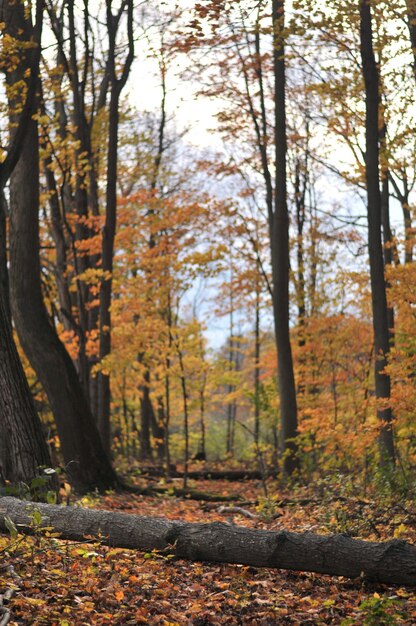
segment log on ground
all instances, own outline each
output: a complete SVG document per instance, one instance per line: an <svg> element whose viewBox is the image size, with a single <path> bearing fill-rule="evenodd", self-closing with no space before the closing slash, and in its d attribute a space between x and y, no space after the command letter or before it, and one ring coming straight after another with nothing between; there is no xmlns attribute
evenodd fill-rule
<svg viewBox="0 0 416 626"><path fill-rule="evenodd" d="M232 502L242 500L242 496L239 494L225 494L211 493L190 489L185 489L174 487L156 487L151 486L144 488L132 488L130 491L137 494L146 496L163 495L172 495L178 497L197 501L208 502Z"/></svg>
<svg viewBox="0 0 416 626"><path fill-rule="evenodd" d="M264 473L258 470L246 470L242 469L236 470L214 470L204 469L189 471L187 474L188 479L193 480L223 480L230 481L253 480L263 480L264 478L277 477L278 473L275 471L268 471ZM163 476L167 473L163 468L147 466L149 467L141 467L141 474L145 476L152 476L156 477ZM185 473L172 468L169 473L169 478L183 478Z"/></svg>
<svg viewBox="0 0 416 626"><path fill-rule="evenodd" d="M0 529L6 530L5 518L10 518L21 532L32 532L31 521L34 509L39 511L46 527L51 527L64 539L81 541L87 538L95 538L108 545L144 551L167 550L176 557L196 561L205 561L314 572L356 578L361 576L365 579L390 584L416 586L416 547L402 540L394 539L387 542L370 542L354 539L342 534L322 536L310 532L300 533L251 529L219 522L211 523L191 523L117 512L25 502L12 497L1 497L0 502Z"/></svg>

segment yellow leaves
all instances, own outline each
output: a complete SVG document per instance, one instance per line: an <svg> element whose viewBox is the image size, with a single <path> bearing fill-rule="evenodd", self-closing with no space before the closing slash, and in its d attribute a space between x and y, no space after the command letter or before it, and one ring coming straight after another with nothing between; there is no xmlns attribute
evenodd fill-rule
<svg viewBox="0 0 416 626"><path fill-rule="evenodd" d="M67 575L65 571L58 569L54 568L50 570L49 569L49 573L59 577L64 577Z"/></svg>
<svg viewBox="0 0 416 626"><path fill-rule="evenodd" d="M21 600L25 603L27 603L33 606L39 607L44 605L47 603L44 599L22 596Z"/></svg>
<svg viewBox="0 0 416 626"><path fill-rule="evenodd" d="M91 287L99 288L102 281L110 280L111 276L111 272L104 271L100 268L88 268L79 274L77 278L86 284ZM94 295L97 291L97 289L93 291Z"/></svg>
<svg viewBox="0 0 416 626"><path fill-rule="evenodd" d="M10 34L3 31L6 27L3 21L1 24L2 38L1 43L0 64L0 68L4 71L11 72L17 69L21 61L21 56L23 51L33 47L35 44L31 42L26 42L11 36Z"/></svg>
<svg viewBox="0 0 416 626"><path fill-rule="evenodd" d="M394 537L397 538L401 538L408 537L409 535L409 528L404 524L402 523L394 529Z"/></svg>

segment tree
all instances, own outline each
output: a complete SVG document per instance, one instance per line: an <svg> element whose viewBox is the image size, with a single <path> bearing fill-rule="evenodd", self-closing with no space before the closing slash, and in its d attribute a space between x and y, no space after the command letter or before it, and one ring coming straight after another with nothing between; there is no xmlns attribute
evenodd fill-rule
<svg viewBox="0 0 416 626"><path fill-rule="evenodd" d="M108 69L110 90L108 151L107 159L106 204L105 222L102 231L102 248L101 263L103 274L100 292L100 344L99 355L101 361L111 352L111 306L114 245L116 230L117 200L117 166L120 95L127 81L134 56L133 15L133 0L129 1L126 5L122 4L117 13L113 15L112 0L107 0L106 7L108 36L109 40ZM108 374L102 371L99 373L98 402L98 427L105 451L110 455L111 443L110 416L110 380ZM120 78L116 75L116 40L120 23L124 10L127 10L128 52Z"/></svg>
<svg viewBox="0 0 416 626"><path fill-rule="evenodd" d="M32 50L28 53L30 70L29 82L21 112L18 118L16 128L12 134L5 158L0 165L0 202L1 226L0 239L1 255L0 308L0 424L2 435L0 450L0 482L9 481L13 484L23 483L30 486L34 478L42 473L42 467L51 467L51 461L39 418L36 412L28 385L13 338L10 320L6 250L5 205L4 188L18 161L23 145L26 125L34 110L36 76L39 68L40 42L43 20L43 2L39 0L36 4L36 22L32 31ZM2 4L0 18L6 24L6 33L9 37L8 46L14 45L12 37L8 31L9 7ZM10 51L5 44L2 62L6 75L15 69L11 60L6 54ZM51 478L48 483L52 489L56 486L55 479ZM27 44L28 39L23 39L22 45Z"/></svg>
<svg viewBox="0 0 416 626"><path fill-rule="evenodd" d="M117 478L103 449L83 390L79 382L75 369L67 352L49 321L43 299L40 276L39 236L39 142L36 115L28 120L19 158L11 176L10 189L11 222L10 229L10 269L11 307L21 345L38 375L48 397L56 421L67 471L71 481L77 490L86 491L96 488L106 489L117 485ZM33 30L30 14L26 16L25 5L11 2L5 5L5 20L9 35L18 41L30 41ZM8 78L10 87L27 83L27 69L31 70L30 55L23 50L16 68ZM17 100L10 98L10 106L14 109ZM15 122L15 114L11 113L11 124ZM30 185L26 182L30 180L35 182Z"/></svg>
<svg viewBox="0 0 416 626"><path fill-rule="evenodd" d="M248 149L240 158L241 142L230 161L235 166L229 168L233 174L240 171L247 181L247 164L253 162L253 187L260 187L258 179L262 179L261 192L263 197L260 206L265 204L269 233L273 293L272 297L278 365L278 383L280 404L281 445L283 453L285 471L290 475L296 467L297 405L292 353L289 328L289 215L287 197L286 69L285 42L288 33L285 27L285 2L279 0L272 2L272 25L265 25L266 14L263 3L259 3L254 14L248 11L244 3L236 3L235 8L227 3L212 2L206 8L199 5L199 15L204 18L206 24L212 23L212 48L223 50L223 57L212 66L213 74L206 90L209 95L223 97L225 92L234 105L233 109L222 111L218 114L220 130L226 138L244 136L248 142ZM216 23L223 19L227 29L223 37L217 35ZM271 78L273 88L269 89L268 77ZM229 74L236 70L232 81Z"/></svg>
<svg viewBox="0 0 416 626"><path fill-rule="evenodd" d="M294 373L289 328L289 268L290 264L289 241L289 219L287 201L287 183L286 160L287 148L286 125L285 53L284 32L285 0L273 0L273 56L275 95L275 163L276 172L274 213L269 215L269 221L272 263L273 289L273 302L278 365L278 376L282 438L285 455L284 462L285 471L290 475L296 467L297 406Z"/></svg>
<svg viewBox="0 0 416 626"><path fill-rule="evenodd" d="M93 31L89 1L85 1L81 17L73 3L47 4L51 27L57 42L56 66L51 72L50 88L54 110L44 131L49 143L48 150L51 160L45 159L47 183L53 210L52 229L55 239L59 240L56 269L61 284L65 289L60 288L60 309L66 325L70 325L78 340L77 371L94 416L98 414L98 379L90 373L97 362L97 354L87 354L87 343L90 336L97 332L99 313L96 294L96 282L101 275L99 270L100 248L97 244L100 214L99 178L102 160L103 144L99 142L99 150L94 144L94 135L104 116L109 80L107 68L99 70L95 52L96 40L103 36ZM44 89L44 107L46 113L49 90ZM73 273L68 271L68 255L73 268ZM69 299L72 306L68 309Z"/></svg>
<svg viewBox="0 0 416 626"><path fill-rule="evenodd" d="M1 295L0 300L0 423L2 430L2 436L0 458L0 482L8 481L14 485L25 484L29 486L36 477L43 474L43 468L50 468L52 464L40 421L35 409L29 387L15 346L7 313ZM56 481L52 478L49 482L50 488L56 487Z"/></svg>
<svg viewBox="0 0 416 626"><path fill-rule="evenodd" d="M365 120L366 142L365 162L366 168L368 229L368 241L370 264L370 272L375 352L375 380L376 396L378 403L377 412L380 422L380 452L382 462L394 462L394 446L392 424L393 418L390 403L391 388L389 375L386 371L389 349L389 332L384 260L381 231L382 227L382 208L380 188L379 161L379 105L380 101L379 82L379 72L374 54L373 43L371 5L368 0L360 0L360 45L365 92L366 115Z"/></svg>

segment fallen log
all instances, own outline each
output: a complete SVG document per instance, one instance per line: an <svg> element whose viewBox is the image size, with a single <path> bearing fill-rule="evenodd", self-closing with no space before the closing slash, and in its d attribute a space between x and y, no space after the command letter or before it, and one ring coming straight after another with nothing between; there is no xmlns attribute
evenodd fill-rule
<svg viewBox="0 0 416 626"><path fill-rule="evenodd" d="M402 585L416 585L416 546L397 539L382 543L357 540L342 534L322 536L311 533L278 532L250 529L220 522L210 523L192 523L107 511L25 502L12 497L1 497L0 502L0 529L6 530L5 518L10 518L21 532L33 532L32 518L35 508L40 512L45 527L51 527L65 539L78 541L93 538L108 545L144 551L160 550L167 551L179 558L200 561L222 562L262 567L314 572L354 578L360 577L377 582Z"/></svg>
<svg viewBox="0 0 416 626"><path fill-rule="evenodd" d="M276 471L269 471L264 474L258 470L213 470L205 469L203 470L195 470L187 472L187 477L192 480L223 480L230 481L253 480L262 480L266 477L275 477L278 475ZM165 469L158 467L143 467L140 471L140 475L154 477L158 477L166 475ZM185 473L172 468L169 473L169 478L183 478Z"/></svg>
<svg viewBox="0 0 416 626"><path fill-rule="evenodd" d="M205 502L232 502L239 501L243 499L241 495L236 493L226 494L199 491L192 489L185 489L172 486L158 487L160 486L149 485L146 487L142 487L122 482L120 484L119 493L128 492L136 495L151 496L156 496L163 495Z"/></svg>
<svg viewBox="0 0 416 626"><path fill-rule="evenodd" d="M241 500L242 498L240 494L223 494L203 492L202 491L172 487L156 487L151 486L143 488L132 488L130 491L138 495L150 496L159 495L173 496L197 501L208 502L232 502Z"/></svg>

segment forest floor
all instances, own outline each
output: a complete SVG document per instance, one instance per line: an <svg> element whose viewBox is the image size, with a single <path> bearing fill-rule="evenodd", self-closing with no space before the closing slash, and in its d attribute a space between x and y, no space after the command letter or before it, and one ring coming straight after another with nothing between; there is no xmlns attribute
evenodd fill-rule
<svg viewBox="0 0 416 626"><path fill-rule="evenodd" d="M328 624L377 626L416 625L416 590L316 574L176 560L154 552L145 554L130 550L109 548L96 543L73 543L35 533L33 537L0 535L0 598L9 611L9 622L0 616L0 624L20 625L24 624L60 626L145 624L166 626L245 625L324 625ZM268 482L269 497L265 498L262 484L257 481L236 482L204 480L193 481L190 486L211 493L236 494L236 501L228 503L207 503L165 494L154 497L111 493L104 496L90 496L71 503L144 515L205 522L218 520L254 528L274 530L312 531L318 533L344 532L356 537L377 541L399 537L416 543L416 506L404 498L395 502L390 496L355 495L352 483L340 477L336 482L314 481L313 486L284 489L272 481ZM241 511L227 511L226 506L241 507ZM14 590L11 599L6 602L7 590ZM175 480L172 484L181 487L181 480Z"/></svg>

